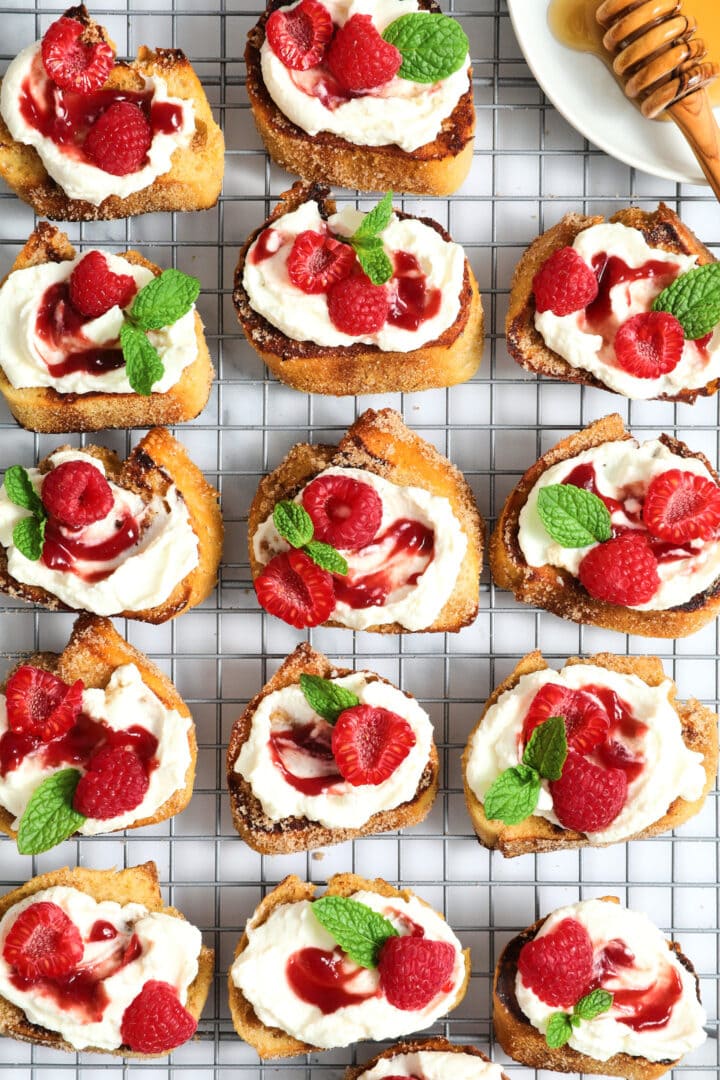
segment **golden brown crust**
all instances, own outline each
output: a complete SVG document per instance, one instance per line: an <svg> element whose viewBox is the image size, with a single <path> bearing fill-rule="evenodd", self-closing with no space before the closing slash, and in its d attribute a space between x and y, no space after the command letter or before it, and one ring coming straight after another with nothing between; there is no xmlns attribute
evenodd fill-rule
<svg viewBox="0 0 720 1080"><path fill-rule="evenodd" d="M485 1062L490 1062L489 1058L474 1046L465 1044L454 1044L441 1037L434 1037L416 1040L404 1040L388 1048L361 1065L348 1067L342 1080L358 1080L377 1065L382 1060L392 1059L400 1055L424 1052L449 1053L468 1055L478 1058ZM503 1072L503 1080L508 1079Z"/></svg>
<svg viewBox="0 0 720 1080"><path fill-rule="evenodd" d="M463 779L467 808L477 836L486 847L499 850L507 857L558 850L574 849L586 846L603 847L611 845L592 843L584 834L561 828L541 817L534 815L518 825L508 826L498 820L486 818L482 803L468 785L467 769L470 753L470 740L481 726L488 711L504 693L513 689L524 675L547 669L548 665L538 650L525 656L510 675L493 691L463 753ZM706 780L702 795L696 800L675 799L662 817L645 829L629 837L626 841L655 836L678 827L700 812L716 778L718 765L718 716L694 698L683 704L676 699L677 688L673 682L667 698L680 720L683 740L689 749L702 754ZM657 687L667 678L659 658L652 656L629 657L603 653L587 657L570 657L565 665L588 664L626 675L635 675L650 686Z"/></svg>
<svg viewBox="0 0 720 1080"><path fill-rule="evenodd" d="M197 344L197 357L183 372L178 382L165 393L154 393L146 397L133 393L116 394L93 391L81 394L58 392L51 387L18 388L13 387L0 365L0 388L15 419L26 429L46 433L85 432L114 428L148 427L181 423L197 416L206 405L215 373L205 338L200 314L195 312L195 332ZM77 253L66 235L50 224L41 221L17 257L9 273L48 262L62 262L74 259ZM120 253L132 264L143 266L158 277L162 270L135 251Z"/></svg>
<svg viewBox="0 0 720 1080"><path fill-rule="evenodd" d="M564 439L544 454L525 474L507 499L489 543L489 558L492 575L496 584L513 592L516 598L575 622L594 625L630 634L665 638L684 637L694 632L720 614L720 578L703 592L682 606L659 611L639 611L595 599L589 596L579 580L566 571L549 565L530 567L525 560L518 543L519 516L530 492L541 475L551 466L604 443L632 438L618 414L611 414ZM685 444L666 435L659 438L675 455L701 460L718 484L720 478L703 454L691 451Z"/></svg>
<svg viewBox="0 0 720 1080"><path fill-rule="evenodd" d="M267 854L280 854L313 849L369 835L410 827L425 819L431 808L437 793L439 764L437 750L433 741L428 762L420 778L414 798L391 810L377 812L360 828L329 828L307 818L289 817L274 821L265 814L250 785L234 768L242 747L250 736L254 714L261 703L268 694L299 682L300 674L314 674L326 678L351 674L350 669L337 668L323 655L306 643L301 643L286 659L276 673L253 699L233 725L227 752L227 778L234 826L245 841L257 851ZM374 677L380 681L391 684L379 676Z"/></svg>
<svg viewBox="0 0 720 1080"><path fill-rule="evenodd" d="M283 5L281 0L272 1L248 36L245 56L247 76L246 87L257 128L269 154L278 164L308 181L331 184L371 192L391 190L398 192L435 195L450 195L464 182L472 162L475 115L470 68L468 90L445 121L437 138L411 152L403 151L395 144L376 147L356 145L330 132L321 132L311 136L291 122L277 107L267 91L261 71L260 51L265 35L265 25L271 12ZM433 0L420 0L424 9L435 11L440 10Z"/></svg>
<svg viewBox="0 0 720 1080"><path fill-rule="evenodd" d="M30 204L38 215L55 220L79 221L116 219L150 212L203 210L215 206L221 190L224 165L224 140L221 130L215 122L204 90L190 63L180 49L152 49L142 46L135 61L116 63L105 85L109 89L140 90L144 87L143 77L160 76L166 81L168 95L193 102L196 126L190 146L174 150L170 171L155 180L149 187L125 198L110 196L98 206L83 200L71 200L47 172L36 150L13 139L2 117L0 117L0 175L22 200ZM110 40L105 29L92 20L84 6L68 9L65 15L81 22L106 41Z"/></svg>
<svg viewBox="0 0 720 1080"><path fill-rule="evenodd" d="M230 971L228 977L230 1011L235 1029L239 1036L255 1048L262 1060L318 1051L322 1050L296 1039L281 1029L267 1027L257 1017L250 1003L235 985ZM316 888L314 884L303 882L295 875L289 875L264 898L249 921L234 953L235 960L248 945L247 927L255 928L264 924L278 906L314 899ZM359 891L371 891L383 896L409 899L415 895L409 889L396 889L381 878L369 880L350 873L334 875L330 878L324 895L348 897ZM470 977L470 953L467 948L463 953L465 960L465 978L456 998L448 1012L456 1008L464 998Z"/></svg>
<svg viewBox="0 0 720 1080"><path fill-rule="evenodd" d="M588 371L574 367L547 345L534 325L535 303L532 287L533 278L543 264L555 251L572 244L581 231L606 220L601 216L586 216L572 212L535 240L523 254L513 273L506 324L506 340L509 353L524 369L565 381L579 383L615 392ZM620 210L608 220L641 231L650 246L676 254L697 255L698 266L715 260L713 255L665 204L660 203L656 211L650 213L633 206ZM673 395L660 395L658 400L681 401L690 405L700 396L710 396L717 392L720 380L714 379L704 387L683 390Z"/></svg>
<svg viewBox="0 0 720 1080"><path fill-rule="evenodd" d="M336 447L319 445L297 444L278 467L261 481L250 509L248 530L250 564L254 581L263 568L253 552L253 537L258 528L271 514L277 502L285 498L292 498L311 478L330 466L362 468L381 476L398 485L417 486L448 499L468 539L467 549L452 594L433 624L418 632L454 632L473 622L477 614L479 599L479 576L481 568L485 529L471 490L461 472L432 446L407 428L396 410L386 409L378 411L368 409L357 419ZM368 627L367 632L402 633L406 630L397 623ZM323 625L336 626L341 624L331 621Z"/></svg>
<svg viewBox="0 0 720 1080"><path fill-rule="evenodd" d="M174 908L164 907L158 881L157 869L153 861L123 870L61 869L40 875L0 898L0 919L16 903L45 889L57 886L73 887L87 893L98 902L114 901L122 905L132 902L142 904L152 912L159 912L183 920L183 915ZM22 1010L0 996L0 1033L19 1040L73 1053L75 1049L57 1033L29 1022ZM198 974L188 988L186 1007L196 1020L200 1017L212 982L214 970L214 951L202 945L198 960ZM110 1051L87 1046L82 1052L110 1053L115 1056L138 1058L162 1056L138 1054L122 1048Z"/></svg>

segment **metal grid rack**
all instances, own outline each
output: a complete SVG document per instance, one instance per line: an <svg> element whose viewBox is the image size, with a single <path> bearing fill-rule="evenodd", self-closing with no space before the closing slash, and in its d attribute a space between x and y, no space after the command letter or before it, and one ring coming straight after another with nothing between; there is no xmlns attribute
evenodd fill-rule
<svg viewBox="0 0 720 1080"><path fill-rule="evenodd" d="M186 813L159 827L67 844L30 862L8 841L0 842L0 886L4 890L36 873L66 864L107 867L157 860L166 897L199 925L217 952L217 974L195 1042L159 1062L127 1063L109 1056L67 1055L0 1039L0 1074L19 1080L137 1074L152 1078L229 1076L338 1077L346 1064L371 1056L371 1045L264 1066L231 1029L224 975L240 930L265 891L291 871L321 882L334 872L349 869L409 885L445 913L465 945L471 946L473 975L465 1002L433 1031L476 1044L507 1064L492 1037L489 990L495 960L508 937L560 903L611 892L648 913L678 940L697 965L712 1032L716 1033L719 923L717 798L714 792L702 813L674 836L593 851L504 860L481 849L472 835L461 792L460 752L488 693L524 653L537 646L558 666L568 655L603 650L659 653L684 694L718 705L718 632L715 624L677 643L633 638L570 624L518 604L484 575L479 620L459 635L387 637L320 629L309 634L313 644L337 659L372 667L418 696L432 715L441 749L442 791L427 822L405 834L367 838L313 855L261 858L240 841L231 825L224 779L224 753L232 720L302 636L260 613L250 585L244 521L257 481L297 440L334 440L364 407L390 404L466 472L488 523L523 470L564 433L615 410L639 433L676 432L715 461L720 460L720 418L715 398L691 407L627 402L608 393L531 378L510 362L503 344L504 312L512 268L527 242L570 210L609 213L631 201L650 208L661 198L677 209L706 243L720 245L720 211L706 190L652 179L610 160L578 136L546 102L519 54L503 0L457 0L454 10L470 35L479 123L473 171L462 191L448 200L405 200L406 209L436 217L465 245L483 292L489 338L480 374L468 384L448 391L336 400L302 395L275 383L243 340L231 304L232 274L240 243L293 180L264 157L244 93L244 36L258 15L258 0L219 0L215 5L182 0L131 0L93 9L126 54L142 43L178 46L192 58L224 127L228 146L224 193L216 209L200 214L155 215L126 221L69 226L72 241L118 250L137 245L163 266L176 265L202 279L201 309L219 376L204 415L176 433L221 492L228 536L218 593L202 607L161 628L129 623L118 627L167 671L193 709L200 748L195 795ZM34 649L62 650L73 619L2 599L0 646L9 662ZM1 0L0 69L62 10L63 5ZM4 189L0 193L0 272L5 273L34 224L32 212ZM63 439L24 433L0 410L0 470L17 460L29 465ZM718 1071L718 1041L712 1038L676 1071L690 1080ZM115 431L95 439L125 453L140 435ZM508 1064L509 1076L530 1076L532 1071Z"/></svg>

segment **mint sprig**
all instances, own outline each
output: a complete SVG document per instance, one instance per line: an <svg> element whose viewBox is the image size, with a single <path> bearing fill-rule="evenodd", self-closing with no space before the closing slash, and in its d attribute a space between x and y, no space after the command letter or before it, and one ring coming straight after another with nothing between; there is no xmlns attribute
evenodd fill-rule
<svg viewBox="0 0 720 1080"><path fill-rule="evenodd" d="M34 791L20 820L17 839L17 849L22 854L33 855L47 851L72 835L85 823L87 818L73 809L73 798L82 773L75 768L66 768L51 774Z"/></svg>
<svg viewBox="0 0 720 1080"><path fill-rule="evenodd" d="M316 675L300 674L300 686L305 699L314 711L329 723L334 724L337 720L341 713L360 704L360 699L351 691L335 682Z"/></svg>
<svg viewBox="0 0 720 1080"><path fill-rule="evenodd" d="M124 312L124 322L120 331L120 345L125 360L126 374L132 389L141 396L151 396L153 385L161 379L165 371L164 365L157 350L146 335L148 331L158 330L173 324L190 311L200 292L200 282L195 278L175 269L167 269L154 278L136 294L132 307L129 312Z"/></svg>
<svg viewBox="0 0 720 1080"><path fill-rule="evenodd" d="M709 334L720 321L720 263L709 263L702 266L693 268L678 276L654 301L653 310L667 312L672 315L681 323L685 337L690 340L696 340Z"/></svg>
<svg viewBox="0 0 720 1080"><path fill-rule="evenodd" d="M325 896L313 902L312 909L314 915L352 961L365 968L377 968L379 952L382 946L390 937L398 936L396 930L388 920L368 906L350 898L335 896Z"/></svg>
<svg viewBox="0 0 720 1080"><path fill-rule="evenodd" d="M560 715L548 719L536 727L524 750L522 762L503 771L489 788L484 797L484 813L489 820L499 820L508 825L516 825L532 815L537 805L541 788L541 779L556 780L560 778L567 755L568 749L565 721Z"/></svg>
<svg viewBox="0 0 720 1080"><path fill-rule="evenodd" d="M543 525L552 539L566 548L579 548L611 539L612 533L611 516L603 501L592 492L571 484L555 484L542 487L538 493L537 510Z"/></svg>
<svg viewBox="0 0 720 1080"><path fill-rule="evenodd" d="M551 1048L559 1048L565 1045L571 1037L574 1029L579 1026L581 1022L591 1020L609 1009L613 1002L613 995L609 991L599 988L592 991L579 1000L574 1007L572 1013L560 1012L555 1013L550 1017L545 1037L547 1045Z"/></svg>
<svg viewBox="0 0 720 1080"><path fill-rule="evenodd" d="M332 546L314 540L314 526L309 514L301 505L290 500L282 500L273 509L273 521L278 534L293 547L303 551L320 567L336 574L344 575L348 574L348 564L342 555Z"/></svg>
<svg viewBox="0 0 720 1080"><path fill-rule="evenodd" d="M462 67L469 50L468 38L459 22L445 14L426 12L413 12L401 16L387 26L382 35L384 40L395 46L402 55L402 64L397 74L401 78L421 83L433 83L446 78Z"/></svg>
<svg viewBox="0 0 720 1080"><path fill-rule="evenodd" d="M42 554L47 520L47 514L41 500L33 486L28 473L21 465L10 466L4 476L3 483L7 496L13 504L30 511L31 516L22 518L13 528L12 543L28 560L37 561Z"/></svg>
<svg viewBox="0 0 720 1080"><path fill-rule="evenodd" d="M380 235L387 227L393 214L392 201L393 191L388 191L380 202L366 215L358 228L347 241L353 248L364 272L374 285L385 284L393 275L393 264L385 251Z"/></svg>

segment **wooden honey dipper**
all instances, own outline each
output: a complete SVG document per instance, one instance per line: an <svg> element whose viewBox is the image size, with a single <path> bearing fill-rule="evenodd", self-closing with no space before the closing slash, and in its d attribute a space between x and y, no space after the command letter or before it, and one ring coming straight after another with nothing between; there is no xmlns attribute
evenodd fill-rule
<svg viewBox="0 0 720 1080"><path fill-rule="evenodd" d="M666 111L683 132L716 196L720 199L720 132L705 87L720 74L720 65L706 59L706 45L694 35L698 25L695 19L682 13L682 0L605 0L597 6L596 19L604 30L603 45L613 57L613 70L624 81L626 96L638 101L643 115L651 119Z"/></svg>

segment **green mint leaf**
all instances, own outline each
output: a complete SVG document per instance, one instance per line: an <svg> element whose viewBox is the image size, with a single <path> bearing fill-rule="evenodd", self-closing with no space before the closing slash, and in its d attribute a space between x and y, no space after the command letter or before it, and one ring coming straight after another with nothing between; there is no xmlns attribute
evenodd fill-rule
<svg viewBox="0 0 720 1080"><path fill-rule="evenodd" d="M313 710L329 723L334 724L342 712L360 704L360 699L351 691L335 682L316 675L300 674L300 686L305 699Z"/></svg>
<svg viewBox="0 0 720 1080"><path fill-rule="evenodd" d="M46 519L39 519L35 517L25 517L16 523L13 530L12 543L26 558L32 561L38 561L41 557L44 541Z"/></svg>
<svg viewBox="0 0 720 1080"><path fill-rule="evenodd" d="M610 539L612 534L611 519L608 509L599 497L586 489L570 484L554 484L541 488L537 500L537 510L543 525L552 539L567 548L579 548Z"/></svg>
<svg viewBox="0 0 720 1080"><path fill-rule="evenodd" d="M602 989L595 989L578 1001L573 1010L574 1016L582 1020L591 1020L609 1009L613 1002L613 995L609 991Z"/></svg>
<svg viewBox="0 0 720 1080"><path fill-rule="evenodd" d="M38 518L44 518L46 514L44 507L40 498L33 486L28 473L25 468L19 465L14 465L7 469L4 476L4 486L8 497L13 504L29 510Z"/></svg>
<svg viewBox="0 0 720 1080"><path fill-rule="evenodd" d="M276 504L273 513L273 520L277 531L293 548L302 548L312 540L314 529L312 520L306 510L299 504L289 500L284 500Z"/></svg>
<svg viewBox="0 0 720 1080"><path fill-rule="evenodd" d="M545 1036L547 1045L551 1048L559 1048L565 1045L569 1040L572 1035L573 1027L570 1017L565 1013L559 1012L551 1015Z"/></svg>
<svg viewBox="0 0 720 1080"><path fill-rule="evenodd" d="M654 301L653 310L667 312L673 315L681 323L686 339L695 340L709 334L720 321L720 263L709 263L702 266L693 268L677 277Z"/></svg>
<svg viewBox="0 0 720 1080"><path fill-rule="evenodd" d="M351 245L359 244L368 239L378 237L387 227L390 222L393 211L392 201L393 193L390 189L382 199L371 211L367 213L360 225L350 239Z"/></svg>
<svg viewBox="0 0 720 1080"><path fill-rule="evenodd" d="M33 793L20 820L17 841L18 851L22 854L33 855L47 851L73 834L84 824L87 818L73 809L72 802L81 774L77 769L66 768L52 774L41 783Z"/></svg>
<svg viewBox="0 0 720 1080"><path fill-rule="evenodd" d="M566 724L562 717L556 716L549 718L535 728L523 754L523 763L535 769L541 777L554 781L560 779L568 751Z"/></svg>
<svg viewBox="0 0 720 1080"><path fill-rule="evenodd" d="M446 78L463 66L469 50L468 39L459 22L449 16L427 12L416 12L403 15L390 24L382 34L383 38L397 48L402 56L402 64L397 74L402 78L421 83L433 83Z"/></svg>
<svg viewBox="0 0 720 1080"><path fill-rule="evenodd" d="M493 820L500 820L509 825L518 824L531 815L536 808L540 791L540 779L536 770L524 763L505 770L500 774L485 794L484 803L484 811L487 818Z"/></svg>
<svg viewBox="0 0 720 1080"><path fill-rule="evenodd" d="M313 902L312 911L320 923L331 935L351 960L362 967L373 968L377 966L379 950L389 937L397 936L397 932L389 921L369 907L352 899L338 896L325 896Z"/></svg>
<svg viewBox="0 0 720 1080"><path fill-rule="evenodd" d="M356 256L364 272L374 285L383 285L393 276L394 269L393 264L383 248L382 243L379 239L375 242L371 242L355 247Z"/></svg>
<svg viewBox="0 0 720 1080"><path fill-rule="evenodd" d="M131 317L141 330L159 330L176 322L189 311L199 296L200 284L197 279L175 269L167 269L159 276L154 278L138 292L130 313Z"/></svg>
<svg viewBox="0 0 720 1080"><path fill-rule="evenodd" d="M129 323L123 323L120 333L120 343L125 361L127 377L133 390L141 396L151 396L153 386L164 374L164 366L157 351L148 339L143 331Z"/></svg>
<svg viewBox="0 0 720 1080"><path fill-rule="evenodd" d="M333 574L348 575L348 564L344 557L331 545L316 540L312 540L305 544L303 549L316 565Z"/></svg>

